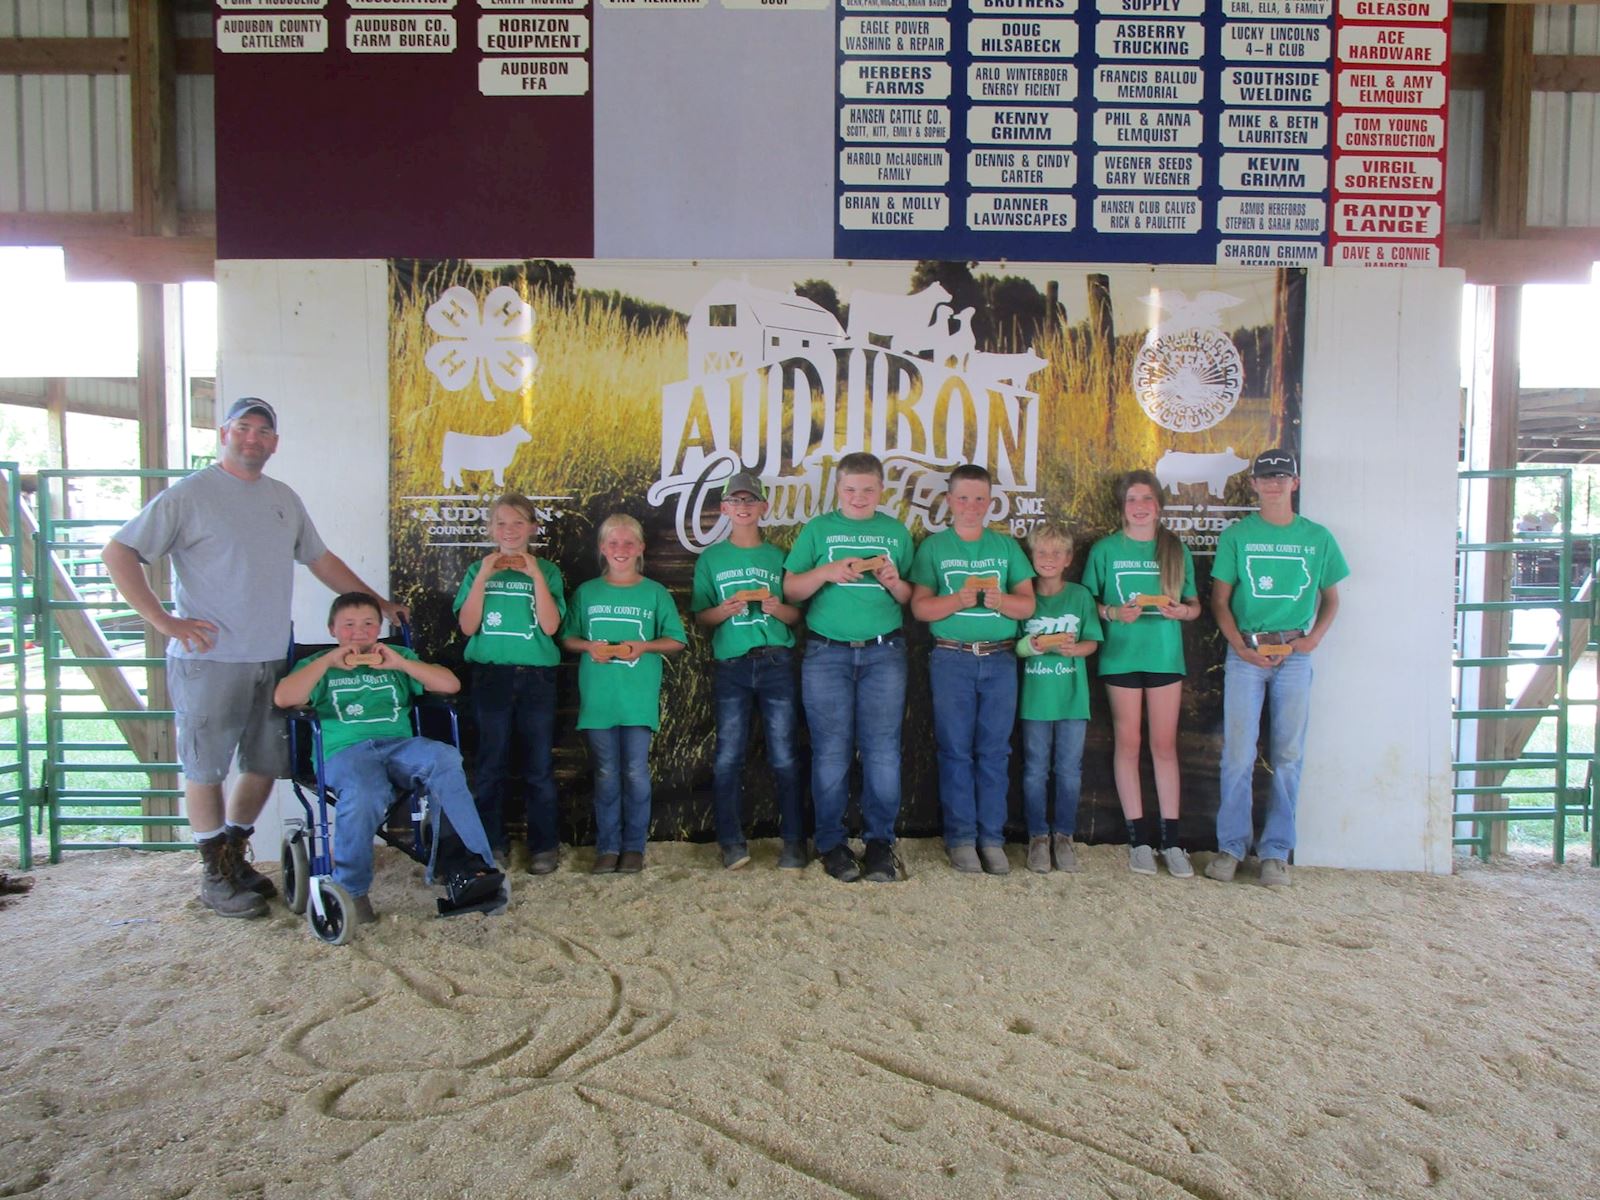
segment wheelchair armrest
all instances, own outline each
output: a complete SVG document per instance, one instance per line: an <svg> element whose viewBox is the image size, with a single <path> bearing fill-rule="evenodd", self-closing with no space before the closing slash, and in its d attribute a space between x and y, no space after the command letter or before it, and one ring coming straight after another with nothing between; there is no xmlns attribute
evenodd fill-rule
<svg viewBox="0 0 1600 1200"><path fill-rule="evenodd" d="M274 706L275 715L282 719L313 721L317 721L317 712L312 706L298 706L287 708Z"/></svg>
<svg viewBox="0 0 1600 1200"><path fill-rule="evenodd" d="M455 710L459 708L458 696L437 693L425 692L413 699L414 707L435 709L443 711Z"/></svg>

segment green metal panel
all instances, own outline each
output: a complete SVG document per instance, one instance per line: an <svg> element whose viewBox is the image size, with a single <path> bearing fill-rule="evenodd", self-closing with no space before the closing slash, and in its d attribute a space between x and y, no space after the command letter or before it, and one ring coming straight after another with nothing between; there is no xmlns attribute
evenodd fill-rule
<svg viewBox="0 0 1600 1200"><path fill-rule="evenodd" d="M7 507L6 533L0 536L0 830L16 830L18 865L24 870L32 866L32 837L29 811L34 807L33 780L30 770L30 739L26 690L29 643L33 626L31 591L22 567L20 471L16 462L0 462L0 499Z"/></svg>
<svg viewBox="0 0 1600 1200"><path fill-rule="evenodd" d="M112 666L145 683L137 690L148 696L150 674L164 669L165 660L145 652L145 623L115 591L99 555L106 540L139 509L138 487L127 504L65 517L54 508L51 498L69 494L72 483L88 479L138 481L182 478L188 470L115 471L52 470L40 472L38 553L49 554L72 580L78 597L59 595L51 572L39 571L37 610L46 618L42 641L45 724L44 783L51 862L58 861L63 851L113 848L186 849L190 843L149 840L156 829L181 827L184 817L145 812L144 801L177 799L182 788L151 786L149 776L179 771L174 761L140 762L121 734L119 723L171 721L171 709L105 709L92 685L94 674ZM79 658L61 633L61 620L69 612L94 623L114 651L114 659Z"/></svg>
<svg viewBox="0 0 1600 1200"><path fill-rule="evenodd" d="M1575 547L1588 546L1591 574L1596 567L1600 538L1572 534L1572 481L1570 468L1523 468L1461 471L1460 480L1554 478L1561 486L1559 523L1562 533L1542 532L1508 542L1457 543L1458 580L1466 580L1469 555L1556 554L1557 582L1514 585L1512 600L1456 602L1457 614L1553 612L1557 623L1554 654L1543 645L1512 644L1534 653L1499 656L1456 656L1455 720L1486 721L1528 718L1553 722L1554 745L1549 751L1524 748L1516 759L1463 758L1452 764L1456 776L1471 775L1475 782L1451 788L1456 797L1494 796L1548 798L1547 804L1519 804L1513 799L1505 810L1458 809L1452 816L1458 831L1452 842L1488 858L1491 828L1498 823L1549 823L1553 860L1565 861L1568 822L1575 817L1589 834L1591 865L1600 866L1600 798L1596 792L1596 765L1600 760L1600 703L1571 694L1571 674L1582 666L1581 657L1569 672L1564 665L1576 657L1577 621L1590 621L1584 643L1591 652L1596 647L1596 599L1579 600L1583 580L1574 578ZM1555 666L1557 690L1552 704L1542 708L1463 708L1463 683L1472 669ZM1503 774L1500 783L1486 785L1475 781L1485 770ZM1590 735L1590 749L1583 749L1574 734L1580 726ZM1574 787L1573 772L1583 771L1585 781ZM1530 781L1529 772L1540 772L1538 781Z"/></svg>

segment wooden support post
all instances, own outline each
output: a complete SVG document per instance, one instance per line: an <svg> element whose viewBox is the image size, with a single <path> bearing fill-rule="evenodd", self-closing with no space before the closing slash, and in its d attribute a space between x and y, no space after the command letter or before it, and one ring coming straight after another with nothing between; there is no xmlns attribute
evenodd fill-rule
<svg viewBox="0 0 1600 1200"><path fill-rule="evenodd" d="M1519 382L1520 287L1494 288L1493 350L1487 464L1490 470L1517 466L1516 438ZM1492 479L1485 481L1484 541L1511 542L1514 526L1515 480ZM1482 600L1509 601L1514 570L1514 554L1490 552L1483 555ZM1479 656L1496 657L1508 655L1513 615L1505 611L1483 612ZM1478 725L1477 755L1480 760L1502 759L1509 750L1505 720L1486 720ZM1506 705L1506 670L1503 666L1479 668L1479 704L1487 709ZM1490 794L1475 796L1476 811L1504 811L1508 802L1504 795ZM1490 829L1490 853L1503 853L1506 847L1507 825L1496 821Z"/></svg>
<svg viewBox="0 0 1600 1200"><path fill-rule="evenodd" d="M67 411L66 379L58 377L46 380L47 439L50 462L63 471L69 467L66 415ZM70 518L70 493L65 481L51 480L49 500L51 511Z"/></svg>
<svg viewBox="0 0 1600 1200"><path fill-rule="evenodd" d="M1087 362L1090 395L1099 398L1105 406L1103 444L1109 447L1114 444L1116 391L1114 379L1116 344L1109 275L1092 273L1087 276L1088 330Z"/></svg>

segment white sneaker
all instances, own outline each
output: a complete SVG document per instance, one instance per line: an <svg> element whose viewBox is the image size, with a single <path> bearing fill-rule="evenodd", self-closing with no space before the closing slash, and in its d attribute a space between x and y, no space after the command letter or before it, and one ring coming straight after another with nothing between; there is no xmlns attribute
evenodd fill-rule
<svg viewBox="0 0 1600 1200"><path fill-rule="evenodd" d="M1130 848L1130 870L1134 873L1144 875L1157 875L1157 869L1153 847L1146 845L1138 845Z"/></svg>
<svg viewBox="0 0 1600 1200"><path fill-rule="evenodd" d="M1189 878L1193 876L1193 869L1186 851L1179 847L1173 846L1163 849L1162 857L1170 874L1176 878Z"/></svg>

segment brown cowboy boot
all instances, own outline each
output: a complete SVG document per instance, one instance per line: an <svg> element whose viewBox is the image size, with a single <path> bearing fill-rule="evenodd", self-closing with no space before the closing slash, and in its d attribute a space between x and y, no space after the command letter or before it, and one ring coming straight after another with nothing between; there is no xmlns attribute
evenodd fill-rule
<svg viewBox="0 0 1600 1200"><path fill-rule="evenodd" d="M268 877L255 870L248 860L249 845L253 827L247 830L233 825L226 825L223 833L234 852L230 859L233 883L240 889L252 892L266 899L270 899L278 895L278 889Z"/></svg>
<svg viewBox="0 0 1600 1200"><path fill-rule="evenodd" d="M205 906L222 916L248 918L267 916L267 904L263 898L252 891L239 887L234 878L233 860L238 856L225 834L197 842L204 868L200 891L200 900Z"/></svg>

